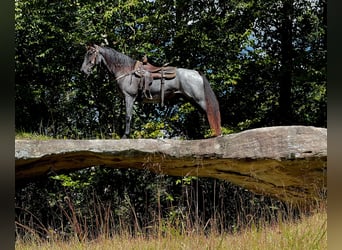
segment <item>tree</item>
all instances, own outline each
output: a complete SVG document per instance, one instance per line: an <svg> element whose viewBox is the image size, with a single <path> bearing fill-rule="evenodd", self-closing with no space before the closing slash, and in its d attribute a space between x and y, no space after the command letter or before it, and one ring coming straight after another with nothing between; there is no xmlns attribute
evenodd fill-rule
<svg viewBox="0 0 342 250"><path fill-rule="evenodd" d="M278 93L274 105L274 115L275 119L272 123L279 124L301 124L310 125L315 119L315 126L325 126L326 122L326 108L324 104L326 101L326 46L325 48L326 24L324 21L326 8L326 1L285 1L268 2L262 1L257 4L260 13L256 20L254 32L257 41L256 46L260 54L269 59L265 68L270 71L270 78L273 89ZM311 73L313 68L315 68L316 80L312 83ZM313 94L316 101L316 108L312 109L313 96L310 94ZM301 102L301 107L298 107L298 101ZM304 100L305 96L309 99Z"/></svg>
<svg viewBox="0 0 342 250"><path fill-rule="evenodd" d="M270 125L295 123L322 126L326 125L326 93L325 89L326 39L325 1L286 0L282 1L160 1L114 1L50 2L17 0L16 5L16 129L49 134L53 136L74 138L115 137L122 134L124 113L122 101L119 97L113 79L102 69L87 79L79 71L85 45L91 42L104 43L138 60L145 54L156 64L171 62L174 66L198 69L207 75L219 99L222 115L222 125L234 130ZM148 123L157 123L161 113L165 128L173 128L169 136L184 135L189 138L202 137L208 127L205 118L185 100L171 102L164 110L147 104L136 106L136 112L144 115L134 116L133 131L140 131ZM197 127L198 131L194 133L191 127Z"/></svg>

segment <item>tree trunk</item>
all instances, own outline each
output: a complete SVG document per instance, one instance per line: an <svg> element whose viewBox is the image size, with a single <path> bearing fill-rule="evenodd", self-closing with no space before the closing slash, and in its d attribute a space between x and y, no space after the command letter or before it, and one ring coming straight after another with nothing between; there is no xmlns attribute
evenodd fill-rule
<svg viewBox="0 0 342 250"><path fill-rule="evenodd" d="M293 50L292 39L293 41L292 28L293 4L293 0L285 0L283 3L280 28L279 33L281 46L280 57L280 62L281 66L280 71L280 77L279 82L280 86L279 109L280 109L279 116L280 114L279 120L281 125L288 125L293 123L292 116L291 90L292 82L293 62L292 64L293 56Z"/></svg>

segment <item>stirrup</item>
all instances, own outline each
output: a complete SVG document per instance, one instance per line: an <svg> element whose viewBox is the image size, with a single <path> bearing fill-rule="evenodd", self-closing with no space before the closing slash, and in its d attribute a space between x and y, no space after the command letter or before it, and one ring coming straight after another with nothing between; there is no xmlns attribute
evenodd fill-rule
<svg viewBox="0 0 342 250"><path fill-rule="evenodd" d="M143 93L146 99L152 100L153 98L150 92L151 91L149 91L144 90ZM148 95L147 93L148 92Z"/></svg>

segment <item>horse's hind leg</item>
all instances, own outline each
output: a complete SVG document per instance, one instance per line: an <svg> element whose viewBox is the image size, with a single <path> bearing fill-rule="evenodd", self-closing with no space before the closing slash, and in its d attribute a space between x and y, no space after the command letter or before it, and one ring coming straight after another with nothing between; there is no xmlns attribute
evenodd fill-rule
<svg viewBox="0 0 342 250"><path fill-rule="evenodd" d="M130 126L132 118L132 115L133 105L136 98L136 96L131 96L127 94L125 96L126 115L125 122L125 132L122 138L125 139L129 137L130 131Z"/></svg>

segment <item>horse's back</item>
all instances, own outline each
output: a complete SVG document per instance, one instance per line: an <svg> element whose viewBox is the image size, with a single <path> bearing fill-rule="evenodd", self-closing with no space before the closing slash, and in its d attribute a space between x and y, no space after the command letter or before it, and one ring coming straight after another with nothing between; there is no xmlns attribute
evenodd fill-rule
<svg viewBox="0 0 342 250"><path fill-rule="evenodd" d="M180 80L189 81L202 81L202 77L199 73L198 71L190 69L182 68L177 68L177 76L178 76Z"/></svg>

